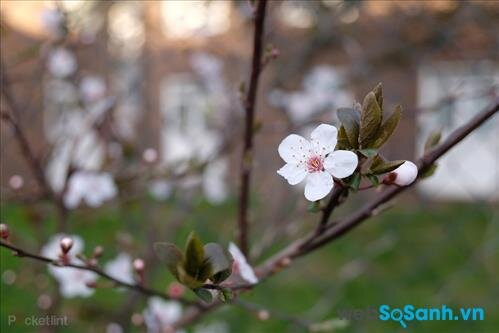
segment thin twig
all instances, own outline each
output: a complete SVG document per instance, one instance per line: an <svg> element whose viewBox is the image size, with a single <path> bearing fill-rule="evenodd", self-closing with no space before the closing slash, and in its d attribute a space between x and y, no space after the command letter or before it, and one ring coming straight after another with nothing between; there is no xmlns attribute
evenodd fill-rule
<svg viewBox="0 0 499 333"><path fill-rule="evenodd" d="M61 268L68 267L94 272L101 277L113 282L118 287L122 287L136 291L147 296L157 296L167 300L174 300L186 305L193 305L197 306L201 304L181 298L172 298L164 293L142 286L144 285L130 283L114 278L96 266L83 265L68 263L60 266ZM0 246L14 251L14 255L21 257L25 257L50 264L57 264L57 261L37 254L26 251L12 244L0 241Z"/></svg>
<svg viewBox="0 0 499 333"><path fill-rule="evenodd" d="M255 27L253 47L252 65L248 92L244 101L245 113L245 126L243 139L244 143L241 160L241 171L240 175L241 179L239 202L238 231L238 238L241 251L247 256L248 252L248 215L250 191L250 182L253 153L253 145L254 123L259 77L261 71L265 14L267 0L259 0L255 16Z"/></svg>

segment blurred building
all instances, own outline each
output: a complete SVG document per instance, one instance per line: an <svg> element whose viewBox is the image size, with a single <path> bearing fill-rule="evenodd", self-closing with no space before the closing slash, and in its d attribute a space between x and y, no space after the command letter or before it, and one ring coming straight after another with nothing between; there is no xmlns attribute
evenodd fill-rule
<svg viewBox="0 0 499 333"><path fill-rule="evenodd" d="M336 122L335 109L360 99L379 82L383 82L388 112L397 104L403 104L405 111L400 127L383 153L391 159L414 159L421 154L421 146L431 129L441 128L445 135L473 116L499 95L498 35L499 27L499 6L496 2L436 1L382 1L360 2L326 1L271 1L265 39L280 52L279 58L267 67L262 78L257 118L263 125L257 137L256 179L267 188L284 188L282 180L274 175L281 162L275 150L281 139L291 131L305 133L318 121ZM106 96L115 96L111 110L118 139L131 145L139 152L148 147L156 147L164 164L180 169L187 168L191 160L207 160L217 151L228 127L238 127L237 119L242 112L239 99L239 88L248 76L251 51L251 9L247 1L169 1L139 2L59 1L67 16L71 33L68 44L78 59L78 69L72 80L78 85L86 75L102 76L108 87ZM46 96L53 94L57 97L64 93L60 86L51 92L47 90L50 82L45 66L47 55L47 34L41 23L44 10L54 5L49 2L32 2L2 1L2 64L9 76L9 81L23 112L20 120L39 154L55 142L66 141L66 137L49 138L67 110L55 106ZM419 192L429 199L447 200L498 199L499 169L499 119L496 117L441 161L435 177L422 183ZM2 124L2 194L11 175L28 173L8 129ZM239 150L226 159L218 160L220 168L228 171L220 177L227 180L237 173ZM72 157L67 157L51 176L61 173ZM47 154L44 161L48 164L62 154ZM260 187L265 201L276 195ZM106 165L103 157L91 166L98 168ZM97 154L107 155L111 147L107 146ZM77 112L87 112L86 107L79 108ZM230 140L240 140L238 133ZM88 161L86 152L81 159Z"/></svg>

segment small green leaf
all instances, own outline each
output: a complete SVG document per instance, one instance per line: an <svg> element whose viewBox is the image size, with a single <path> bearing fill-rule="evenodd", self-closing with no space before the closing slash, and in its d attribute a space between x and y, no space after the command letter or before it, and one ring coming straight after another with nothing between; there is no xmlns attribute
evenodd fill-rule
<svg viewBox="0 0 499 333"><path fill-rule="evenodd" d="M225 303L230 302L233 298L234 295L233 294L232 290L228 288L223 288L220 293L219 296L221 301Z"/></svg>
<svg viewBox="0 0 499 333"><path fill-rule="evenodd" d="M186 273L193 277L197 277L201 268L204 262L204 250L203 245L201 241L195 232L191 232L188 238L186 246L184 268L185 266Z"/></svg>
<svg viewBox="0 0 499 333"><path fill-rule="evenodd" d="M205 280L201 281L192 276L187 273L182 265L177 266L178 276L178 281L186 286L191 289L195 289L200 287L204 284Z"/></svg>
<svg viewBox="0 0 499 333"><path fill-rule="evenodd" d="M382 83L378 83L378 85L373 89L374 95L375 93L376 100L378 104L382 111L383 109L383 98L382 87Z"/></svg>
<svg viewBox="0 0 499 333"><path fill-rule="evenodd" d="M366 148L367 149L362 149L358 150L360 153L366 157L370 158L375 156L379 153L378 152L376 149Z"/></svg>
<svg viewBox="0 0 499 333"><path fill-rule="evenodd" d="M370 174L368 174L367 177L369 179L373 186L375 186L375 187L379 185L379 180L377 176Z"/></svg>
<svg viewBox="0 0 499 333"><path fill-rule="evenodd" d="M371 167L370 172L371 174L376 175L382 174L390 172L394 170L405 162L405 160L397 160L393 161L385 162L379 164L374 168Z"/></svg>
<svg viewBox="0 0 499 333"><path fill-rule="evenodd" d="M349 183L350 189L351 187L353 191L358 191L359 185L360 187L361 178L360 173L355 173L351 178Z"/></svg>
<svg viewBox="0 0 499 333"><path fill-rule="evenodd" d="M425 170L423 172L420 177L423 178L427 178L432 176L436 172L438 165L435 163L432 164L432 165Z"/></svg>
<svg viewBox="0 0 499 333"><path fill-rule="evenodd" d="M358 148L359 127L360 121L360 115L355 109L351 108L339 108L337 112L338 117L341 122L343 127L344 127L345 133L349 142L351 147Z"/></svg>
<svg viewBox="0 0 499 333"><path fill-rule="evenodd" d="M232 261L231 257L227 253L219 244L213 243L209 243L204 246L205 256L208 261L211 265L212 272L212 276L209 276L212 281L217 284L223 281L230 276L232 269Z"/></svg>
<svg viewBox="0 0 499 333"><path fill-rule="evenodd" d="M211 303L213 298L212 293L208 290L204 288L195 288L197 289L193 289L193 290L198 297L202 300L207 303Z"/></svg>
<svg viewBox="0 0 499 333"><path fill-rule="evenodd" d="M342 126L341 126L338 132L337 150L338 149L343 150L347 150L352 149L347 136L345 128Z"/></svg>
<svg viewBox="0 0 499 333"><path fill-rule="evenodd" d="M365 148L370 147L370 145L375 139L382 122L382 111L378 103L374 92L369 92L366 96L363 103L361 117L359 135L359 142L361 148Z"/></svg>
<svg viewBox="0 0 499 333"><path fill-rule="evenodd" d="M184 257L181 251L175 245L171 243L161 242L157 242L153 245L156 253L158 257L161 261L165 262L170 272L179 280L177 267L182 263Z"/></svg>
<svg viewBox="0 0 499 333"><path fill-rule="evenodd" d="M318 200L319 201L311 202L309 203L307 209L308 212L312 213L316 213L320 211L320 201Z"/></svg>
<svg viewBox="0 0 499 333"><path fill-rule="evenodd" d="M441 131L432 131L429 135L425 143L424 150L425 153L430 150L434 147L440 142L441 136Z"/></svg>
<svg viewBox="0 0 499 333"><path fill-rule="evenodd" d="M373 158L370 166L370 170L371 170L382 164L384 164L386 161L378 154Z"/></svg>
<svg viewBox="0 0 499 333"><path fill-rule="evenodd" d="M377 134L376 138L371 147L377 148L381 147L391 136L396 128L401 118L402 113L402 109L400 105L397 105L393 113L388 118L381 127Z"/></svg>

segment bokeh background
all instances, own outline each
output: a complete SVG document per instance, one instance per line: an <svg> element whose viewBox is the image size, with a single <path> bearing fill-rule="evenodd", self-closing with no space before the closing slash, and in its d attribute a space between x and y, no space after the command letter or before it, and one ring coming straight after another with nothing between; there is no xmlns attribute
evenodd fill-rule
<svg viewBox="0 0 499 333"><path fill-rule="evenodd" d="M1 221L11 227L14 243L37 252L60 230L83 237L87 254L98 244L105 247L102 265L123 253L146 259L146 283L164 291L173 279L155 257L151 245L156 241L172 241L182 245L189 231L196 230L203 240L226 244L234 238L242 120L241 95L250 70L252 36L251 3L245 1L3 1L1 5L2 86L8 83L21 111L16 115L33 149L44 165L49 185L60 192L71 167L112 173L120 194L98 208L78 207L61 219L50 200L43 199L8 126L1 124ZM388 158L414 160L422 154L424 142L431 130L441 130L444 136L479 112L499 95L499 4L494 1L270 1L265 36L268 53L280 54L265 67L259 92L251 216L252 261L256 264L313 227L318 216L309 212L300 187L291 188L275 171L283 164L276 151L280 141L291 132L307 135L320 122L337 124L336 109L358 101L379 82L383 83L385 104L389 110L400 103L404 110L401 124L383 152ZM330 321L338 332L403 332L397 323L374 320L338 322L338 310L393 305L482 307L487 311L484 322L412 322L409 329L414 332L494 332L499 326L499 214L499 117L494 117L441 160L435 175L397 199L389 209L342 239L306 257L243 297L246 306L229 306L210 314L201 324L188 329L198 332L305 332L304 325ZM91 297L62 298L57 284L43 264L13 257L9 251L1 249L1 332L146 332L142 315L148 301L145 297L111 288L97 288ZM10 313L20 317L36 314L63 314L69 316L70 327L30 327L6 324ZM360 193L336 212L338 217L353 211L377 192ZM53 59L54 50L62 48L70 55L61 61L70 74L62 76ZM67 33L54 30L54 10L65 14ZM261 310L269 311L270 317L262 321ZM2 109L7 107L2 94Z"/></svg>

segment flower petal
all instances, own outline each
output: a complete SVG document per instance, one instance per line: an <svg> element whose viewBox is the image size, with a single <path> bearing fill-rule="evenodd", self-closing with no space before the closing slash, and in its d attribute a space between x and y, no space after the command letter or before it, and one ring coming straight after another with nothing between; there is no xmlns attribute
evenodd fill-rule
<svg viewBox="0 0 499 333"><path fill-rule="evenodd" d="M279 154L283 160L287 163L296 164L305 163L306 159L310 155L312 151L312 147L309 141L304 138L300 136L295 134L291 134L284 139L280 144L278 148Z"/></svg>
<svg viewBox="0 0 499 333"><path fill-rule="evenodd" d="M231 242L229 245L229 250L234 260L237 264L239 270L238 274L239 273L243 279L252 284L256 284L259 281L253 269L249 264L245 256L235 244Z"/></svg>
<svg viewBox="0 0 499 333"><path fill-rule="evenodd" d="M305 196L307 200L312 201L316 201L321 199L325 197L332 189L334 184L332 176L328 173L323 171L319 172L310 173L307 178L307 182L305 188Z"/></svg>
<svg viewBox="0 0 499 333"><path fill-rule="evenodd" d="M277 173L286 179L290 185L295 185L299 183L306 177L307 173L306 169L303 165L285 164L284 166L277 171Z"/></svg>
<svg viewBox="0 0 499 333"><path fill-rule="evenodd" d="M337 130L334 126L326 124L320 124L317 128L313 130L311 134L312 144L315 151L318 155L324 156L334 151L334 149L337 143Z"/></svg>
<svg viewBox="0 0 499 333"><path fill-rule="evenodd" d="M324 165L325 169L329 172L335 177L340 178L344 178L350 176L355 170L358 164L358 158L356 154L350 151L340 150L335 151L325 158Z"/></svg>

